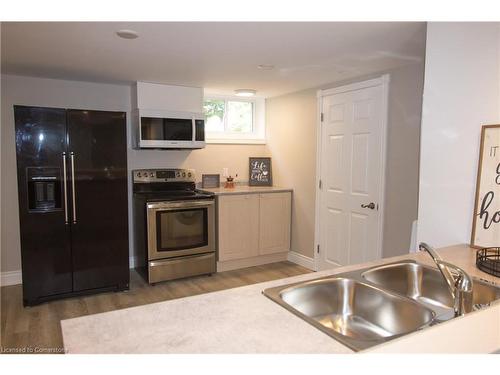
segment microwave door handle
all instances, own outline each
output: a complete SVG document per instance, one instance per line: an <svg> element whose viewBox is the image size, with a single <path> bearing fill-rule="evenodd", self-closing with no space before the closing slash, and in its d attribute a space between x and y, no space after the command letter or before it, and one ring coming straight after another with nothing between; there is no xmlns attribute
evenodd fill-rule
<svg viewBox="0 0 500 375"><path fill-rule="evenodd" d="M138 135L137 144L140 146L142 146L142 117L140 113L138 113Z"/></svg>
<svg viewBox="0 0 500 375"><path fill-rule="evenodd" d="M192 140L193 142L196 141L196 121L194 115L192 118Z"/></svg>

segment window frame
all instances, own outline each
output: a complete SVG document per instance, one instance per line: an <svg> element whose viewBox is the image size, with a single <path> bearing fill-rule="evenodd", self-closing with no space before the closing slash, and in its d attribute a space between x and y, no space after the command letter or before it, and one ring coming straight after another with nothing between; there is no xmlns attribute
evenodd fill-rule
<svg viewBox="0 0 500 375"><path fill-rule="evenodd" d="M253 97L244 98L232 95L205 94L203 98L203 107L206 100L224 100L225 108L223 123L224 121L224 132L210 132L205 129L205 142L209 144L266 144L265 115L265 98ZM252 132L246 133L240 133L229 130L227 122L227 103L231 101L252 103Z"/></svg>

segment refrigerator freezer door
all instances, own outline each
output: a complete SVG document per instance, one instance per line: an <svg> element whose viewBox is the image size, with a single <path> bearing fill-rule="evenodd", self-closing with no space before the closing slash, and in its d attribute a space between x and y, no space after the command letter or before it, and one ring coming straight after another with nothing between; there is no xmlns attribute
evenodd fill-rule
<svg viewBox="0 0 500 375"><path fill-rule="evenodd" d="M74 175L74 180L68 185L71 191L68 198L72 201L70 206L75 208L77 215L71 217L73 268L73 288L75 292L89 289L116 286L127 287L129 282L127 172L126 129L126 118L123 112L88 111L83 110L67 110L68 136L68 151L72 157L70 177Z"/></svg>
<svg viewBox="0 0 500 375"><path fill-rule="evenodd" d="M23 297L26 304L36 303L39 298L72 292L72 263L70 243L70 228L65 223L65 206L63 189L64 185L64 165L63 154L66 150L66 110L36 107L14 106L15 120L20 231L22 259Z"/></svg>

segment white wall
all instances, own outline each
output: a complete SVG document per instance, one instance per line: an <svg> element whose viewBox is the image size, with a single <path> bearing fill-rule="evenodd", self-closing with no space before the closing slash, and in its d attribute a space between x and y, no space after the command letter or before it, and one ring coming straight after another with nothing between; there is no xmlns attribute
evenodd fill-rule
<svg viewBox="0 0 500 375"><path fill-rule="evenodd" d="M316 185L315 177L316 167L317 100L315 88L269 99L266 100L266 120L269 144L269 148L273 159L273 181L276 185L293 187L291 242L291 250L312 258L314 249L315 201Z"/></svg>
<svg viewBox="0 0 500 375"><path fill-rule="evenodd" d="M499 26L494 23L429 23L427 29L427 39L421 145L419 197L418 241L425 241L437 247L470 242L479 149L480 131L482 125L500 123L499 106L500 102L499 87L500 82L499 59Z"/></svg>
<svg viewBox="0 0 500 375"><path fill-rule="evenodd" d="M418 215L419 160L422 95L424 79L424 65L422 61L422 64L414 64L392 71L389 92L389 104L387 138L386 169L386 182L383 245L383 258L405 254L410 249L411 228Z"/></svg>

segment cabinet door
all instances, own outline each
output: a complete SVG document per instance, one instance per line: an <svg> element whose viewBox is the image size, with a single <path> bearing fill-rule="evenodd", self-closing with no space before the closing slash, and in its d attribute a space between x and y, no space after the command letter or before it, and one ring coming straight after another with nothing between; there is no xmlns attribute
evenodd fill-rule
<svg viewBox="0 0 500 375"><path fill-rule="evenodd" d="M259 254L263 255L288 251L290 247L290 234L291 212L291 193L286 192L284 193L274 193L260 194L259 237Z"/></svg>
<svg viewBox="0 0 500 375"><path fill-rule="evenodd" d="M258 231L259 209L259 194L249 194L243 195L221 196L218 198L219 220L218 236L219 240L219 261L224 261L252 257L258 255Z"/></svg>

